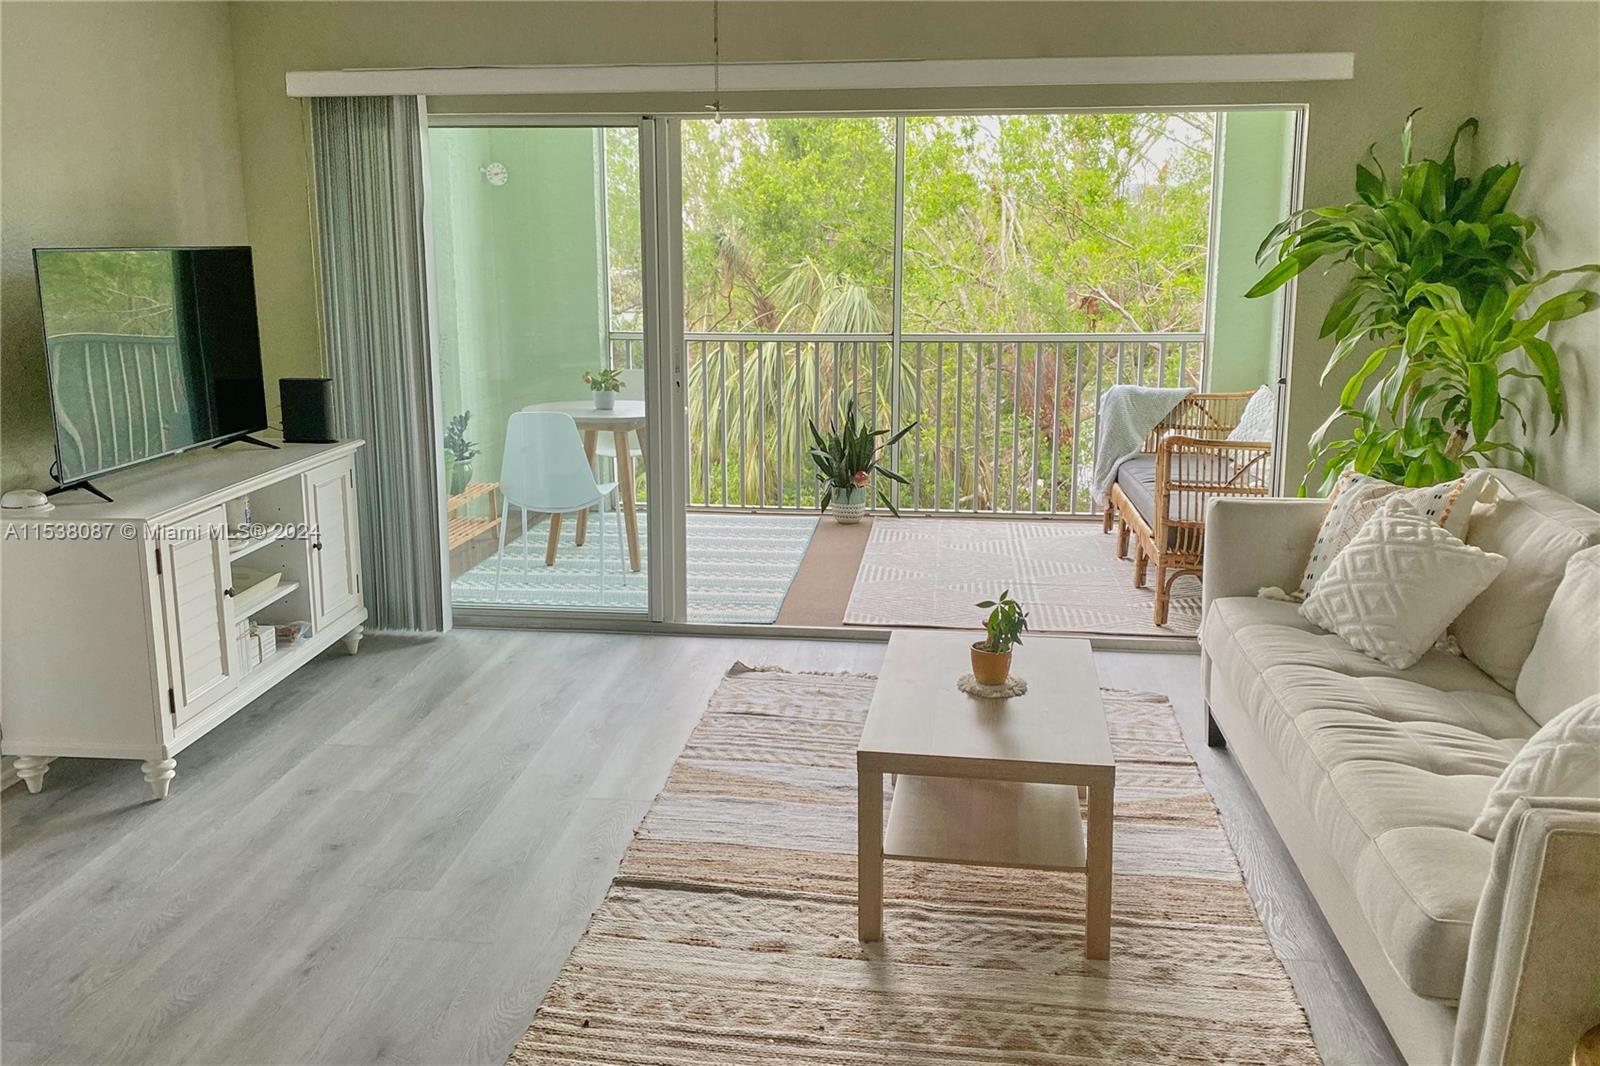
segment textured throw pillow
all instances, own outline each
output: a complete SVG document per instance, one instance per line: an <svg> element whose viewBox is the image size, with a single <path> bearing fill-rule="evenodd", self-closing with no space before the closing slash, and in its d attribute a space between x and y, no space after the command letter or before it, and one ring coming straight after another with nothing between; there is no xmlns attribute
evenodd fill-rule
<svg viewBox="0 0 1600 1066"><path fill-rule="evenodd" d="M1276 399L1274 391L1264 384L1249 399L1237 425L1229 434L1227 439L1234 441L1261 442L1272 442L1275 436L1276 420Z"/></svg>
<svg viewBox="0 0 1600 1066"><path fill-rule="evenodd" d="M1483 810L1471 828L1472 833L1491 840L1495 838L1512 806L1518 798L1536 796L1600 798L1600 696L1591 696L1557 715L1537 731L1504 769L1492 788Z"/></svg>
<svg viewBox="0 0 1600 1066"><path fill-rule="evenodd" d="M1298 589L1293 598L1300 599L1310 594L1319 578L1341 551L1387 499L1394 495L1404 499L1459 539L1465 539L1474 503L1495 483L1487 471L1473 471L1454 481L1419 488L1407 489L1386 481L1347 470L1337 481Z"/></svg>
<svg viewBox="0 0 1600 1066"><path fill-rule="evenodd" d="M1587 696L1600 693L1600 544L1574 554L1567 562L1565 574L1550 603L1532 649L1523 664L1514 688L1519 705L1537 722L1546 723L1570 705Z"/></svg>
<svg viewBox="0 0 1600 1066"><path fill-rule="evenodd" d="M1312 623L1341 637L1354 648L1399 670L1410 667L1432 647L1458 613L1491 583L1506 565L1506 559L1467 545L1403 498L1391 498L1334 559L1299 610Z"/></svg>
<svg viewBox="0 0 1600 1066"><path fill-rule="evenodd" d="M1553 516L1547 515L1523 499L1508 497L1474 518L1465 541L1490 553L1505 555L1509 562L1503 574L1462 612L1450 628L1463 654L1504 688L1514 689L1570 558L1589 544L1588 536Z"/></svg>

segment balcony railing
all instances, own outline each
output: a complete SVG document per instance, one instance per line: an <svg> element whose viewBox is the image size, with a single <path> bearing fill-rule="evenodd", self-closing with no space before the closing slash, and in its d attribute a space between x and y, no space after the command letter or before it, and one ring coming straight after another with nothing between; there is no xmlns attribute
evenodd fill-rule
<svg viewBox="0 0 1600 1066"><path fill-rule="evenodd" d="M897 345L889 335L837 334L687 333L686 340L691 507L778 510L814 510L820 491L811 470L808 419L826 422L850 397L875 427L900 426L915 418L917 425L896 447L892 465L911 482L906 487L878 477L869 488L876 503L880 487L903 512L1050 515L1091 514L1089 471L1092 464L1099 396L1116 383L1199 387L1207 357L1203 333L1122 334L905 334ZM612 365L632 369L643 365L642 335L616 332L610 335Z"/></svg>

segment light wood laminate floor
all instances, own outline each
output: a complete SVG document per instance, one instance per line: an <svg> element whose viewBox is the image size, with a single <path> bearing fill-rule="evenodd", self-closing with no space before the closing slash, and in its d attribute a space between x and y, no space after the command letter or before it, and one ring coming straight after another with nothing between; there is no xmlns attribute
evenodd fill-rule
<svg viewBox="0 0 1600 1066"><path fill-rule="evenodd" d="M602 897L622 852L721 675L734 660L805 670L876 670L884 650L878 644L467 630L433 640L369 637L354 660L334 653L305 668L180 756L171 798L153 803L134 763L61 759L51 765L42 794L7 789L0 806L0 1061L18 1063L502 1063ZM1259 911L1307 1008L1317 1042L1330 1065L1401 1061L1247 785L1228 756L1202 744L1196 657L1173 654L1110 652L1096 655L1102 685L1163 691L1173 699L1238 852Z"/></svg>

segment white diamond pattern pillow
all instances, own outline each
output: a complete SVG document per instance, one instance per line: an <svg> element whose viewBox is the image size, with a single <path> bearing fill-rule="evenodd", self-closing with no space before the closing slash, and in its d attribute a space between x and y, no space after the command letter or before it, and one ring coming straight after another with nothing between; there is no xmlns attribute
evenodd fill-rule
<svg viewBox="0 0 1600 1066"><path fill-rule="evenodd" d="M1600 798L1600 694L1585 699L1557 715L1535 733L1505 768L1495 783L1482 812L1471 828L1472 833L1493 841L1516 799L1535 796Z"/></svg>
<svg viewBox="0 0 1600 1066"><path fill-rule="evenodd" d="M1268 385L1261 385L1249 399L1236 426L1228 435L1229 440L1251 442L1272 442L1275 436L1276 416L1276 399L1274 391Z"/></svg>
<svg viewBox="0 0 1600 1066"><path fill-rule="evenodd" d="M1307 620L1339 636L1356 649L1398 670L1412 666L1430 649L1454 619L1506 567L1506 558L1468 545L1399 496L1386 501L1325 570L1299 611Z"/></svg>

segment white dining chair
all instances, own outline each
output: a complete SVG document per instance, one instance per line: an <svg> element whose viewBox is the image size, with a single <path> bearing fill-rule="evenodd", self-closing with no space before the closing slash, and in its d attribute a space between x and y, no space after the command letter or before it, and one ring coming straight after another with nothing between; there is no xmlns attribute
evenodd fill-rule
<svg viewBox="0 0 1600 1066"><path fill-rule="evenodd" d="M509 416L500 480L502 506L496 574L495 596L498 600L504 563L509 512L514 505L522 515L522 558L525 571L528 567L528 511L554 516L583 512L598 506L599 585L605 588L605 523L609 500L617 522L616 535L619 557L625 582L627 570L624 552L624 536L616 482L598 483L586 458L582 441L573 418L565 413L520 411Z"/></svg>

